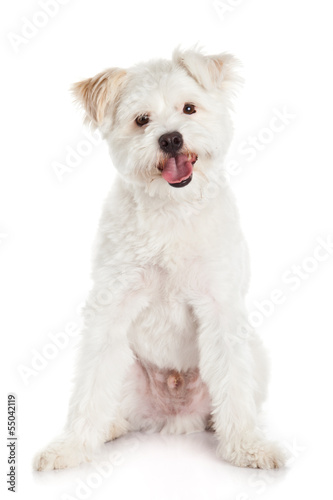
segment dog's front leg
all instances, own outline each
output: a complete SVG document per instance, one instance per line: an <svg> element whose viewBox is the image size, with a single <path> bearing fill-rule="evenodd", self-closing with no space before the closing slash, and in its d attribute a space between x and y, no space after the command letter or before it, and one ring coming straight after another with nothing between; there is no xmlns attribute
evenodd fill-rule
<svg viewBox="0 0 333 500"><path fill-rule="evenodd" d="M86 325L81 343L74 391L70 404L67 423L64 432L34 458L34 468L38 470L48 470L75 466L82 462L90 459L96 449L110 437L110 427L121 427L123 422L119 422L118 409L123 380L127 370L131 364L133 357L127 338L127 331L132 322L149 301L146 288L131 283L131 287L119 287L114 298L109 302L108 294L103 294L101 287L91 294L92 298L86 308ZM95 298L101 296L101 303Z"/></svg>
<svg viewBox="0 0 333 500"><path fill-rule="evenodd" d="M267 441L257 426L257 417L256 394L258 390L254 367L254 362L250 340L250 333L244 312L240 306L239 310L234 306L236 301L218 301L206 295L196 302L194 308L198 321L198 334L200 357L200 366L201 376L208 386L212 401L214 427L219 441L218 450L218 455L237 466L269 469L281 467L284 462L284 454L276 444Z"/></svg>

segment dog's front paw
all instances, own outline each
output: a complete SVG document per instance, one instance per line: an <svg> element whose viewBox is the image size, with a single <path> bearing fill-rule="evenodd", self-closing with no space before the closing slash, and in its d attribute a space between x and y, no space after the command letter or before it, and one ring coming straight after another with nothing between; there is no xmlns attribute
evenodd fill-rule
<svg viewBox="0 0 333 500"><path fill-rule="evenodd" d="M276 443L262 440L244 440L233 446L228 446L226 450L222 450L222 445L218 450L218 454L226 460L234 465L241 467L245 467L265 469L277 469L284 466L286 459L285 453Z"/></svg>
<svg viewBox="0 0 333 500"><path fill-rule="evenodd" d="M55 469L62 469L76 466L83 462L88 460L88 458L84 452L83 446L78 443L67 440L60 439L51 443L43 450L35 455L33 462L33 468L38 471L47 471Z"/></svg>

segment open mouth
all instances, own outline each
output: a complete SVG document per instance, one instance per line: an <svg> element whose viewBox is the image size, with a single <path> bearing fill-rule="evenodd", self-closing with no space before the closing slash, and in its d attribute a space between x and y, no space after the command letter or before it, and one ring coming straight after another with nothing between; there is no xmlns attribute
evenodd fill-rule
<svg viewBox="0 0 333 500"><path fill-rule="evenodd" d="M184 187L190 183L192 179L193 169L193 165L197 160L198 156L194 153L190 153L186 154L181 154L167 158L162 165L158 167L161 172L163 178L168 182L170 186L178 188Z"/></svg>

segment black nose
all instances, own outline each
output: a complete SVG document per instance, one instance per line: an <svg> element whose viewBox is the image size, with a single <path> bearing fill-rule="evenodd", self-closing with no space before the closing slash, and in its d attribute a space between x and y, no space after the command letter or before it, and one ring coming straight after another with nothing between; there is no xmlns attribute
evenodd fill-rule
<svg viewBox="0 0 333 500"><path fill-rule="evenodd" d="M158 140L161 150L167 153L171 153L175 154L180 150L183 145L183 140L182 136L179 132L175 131L175 132L164 134Z"/></svg>

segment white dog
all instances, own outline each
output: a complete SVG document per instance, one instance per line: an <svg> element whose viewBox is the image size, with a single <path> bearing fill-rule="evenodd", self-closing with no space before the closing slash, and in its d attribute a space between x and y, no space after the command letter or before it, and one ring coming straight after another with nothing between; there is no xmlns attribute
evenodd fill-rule
<svg viewBox="0 0 333 500"><path fill-rule="evenodd" d="M238 83L236 60L230 55L206 56L196 50L182 51L176 50L171 61L157 60L128 69L113 68L74 85L74 93L84 108L89 121L98 127L109 145L112 160L119 174L105 205L98 231L93 272L94 285L87 302L75 388L64 433L35 457L34 466L38 471L70 467L90 459L101 444L133 430L173 433L214 430L218 441L217 455L238 466L270 469L283 466L284 454L276 444L267 441L257 426L258 413L266 392L267 372L266 358L261 343L248 324L244 298L248 285L248 257L234 200L224 176L223 162L232 137L231 98Z"/></svg>

